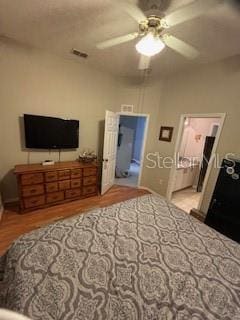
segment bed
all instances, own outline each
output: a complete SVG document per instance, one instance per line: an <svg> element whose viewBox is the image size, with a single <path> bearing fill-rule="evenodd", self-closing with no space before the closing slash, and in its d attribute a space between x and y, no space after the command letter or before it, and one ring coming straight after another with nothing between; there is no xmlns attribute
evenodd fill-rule
<svg viewBox="0 0 240 320"><path fill-rule="evenodd" d="M161 197L153 195L147 195L103 208L95 209L85 214L81 214L55 223L27 234L15 241L1 259L0 306L21 313L33 319L91 320L96 319L164 319L193 320L206 319L226 319L233 320L240 319L240 246L178 209Z"/></svg>

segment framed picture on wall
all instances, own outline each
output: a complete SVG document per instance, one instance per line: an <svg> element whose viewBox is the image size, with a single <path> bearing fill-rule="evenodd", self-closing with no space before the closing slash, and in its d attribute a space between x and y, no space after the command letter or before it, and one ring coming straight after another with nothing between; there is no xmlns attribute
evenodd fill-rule
<svg viewBox="0 0 240 320"><path fill-rule="evenodd" d="M159 139L161 141L171 142L173 134L173 132L174 128L172 127L165 126L161 126L160 130Z"/></svg>

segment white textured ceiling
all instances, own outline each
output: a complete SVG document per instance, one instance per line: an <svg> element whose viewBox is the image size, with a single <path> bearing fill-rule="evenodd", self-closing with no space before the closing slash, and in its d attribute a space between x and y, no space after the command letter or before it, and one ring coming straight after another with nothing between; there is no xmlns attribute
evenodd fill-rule
<svg viewBox="0 0 240 320"><path fill-rule="evenodd" d="M135 76L139 75L138 66L139 56L134 48L136 41L127 43L111 48L103 50L96 49L95 44L102 41L131 32L137 31L139 24L118 7L117 3L122 0L11 0L0 0L0 35L67 57L71 57L81 63L91 64L120 76ZM161 74L169 74L189 67L193 64L212 62L236 55L240 53L240 13L232 7L224 5L220 5L199 18L183 23L167 31L193 45L200 51L200 58L192 63L170 49L166 49L152 59L151 67L154 75ZM188 4L194 0L140 0L139 4L145 11L147 2L158 1L166 13L176 10L180 6ZM71 47L90 54L86 61L70 55Z"/></svg>

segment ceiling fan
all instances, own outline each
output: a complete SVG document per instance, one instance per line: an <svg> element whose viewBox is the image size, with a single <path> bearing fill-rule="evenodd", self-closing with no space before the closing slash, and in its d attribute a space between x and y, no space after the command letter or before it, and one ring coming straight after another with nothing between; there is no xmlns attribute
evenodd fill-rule
<svg viewBox="0 0 240 320"><path fill-rule="evenodd" d="M139 37L140 39L136 45L136 49L141 55L139 65L140 70L148 69L150 64L151 57L161 52L166 46L172 49L188 59L194 59L199 56L199 52L192 46L168 33L165 32L166 29L197 17L205 13L212 8L224 0L196 0L165 16L160 11L156 11L156 14L151 14L148 16L136 5L126 0L120 0L117 5L121 7L121 9L125 11L134 19L138 22L139 26L138 31L136 32L125 35L101 42L97 44L97 49L105 49L130 41ZM164 0L155 0L156 3Z"/></svg>

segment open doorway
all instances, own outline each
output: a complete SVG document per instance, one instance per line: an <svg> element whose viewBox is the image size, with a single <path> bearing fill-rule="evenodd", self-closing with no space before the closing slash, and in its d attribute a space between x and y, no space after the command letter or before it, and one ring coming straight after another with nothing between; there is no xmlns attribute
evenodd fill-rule
<svg viewBox="0 0 240 320"><path fill-rule="evenodd" d="M188 213L193 209L199 209L201 205L202 197L210 171L211 162L210 160L216 149L219 139L224 119L224 115L215 116L207 115L199 116L191 115L187 115L183 117L182 116L178 140L176 148L176 164L171 175L168 193L168 198L178 207Z"/></svg>
<svg viewBox="0 0 240 320"><path fill-rule="evenodd" d="M147 116L141 115L129 115L119 114L119 126L117 148L116 164L115 177L115 184L120 185L135 187L139 186L142 164L142 158L147 127Z"/></svg>

